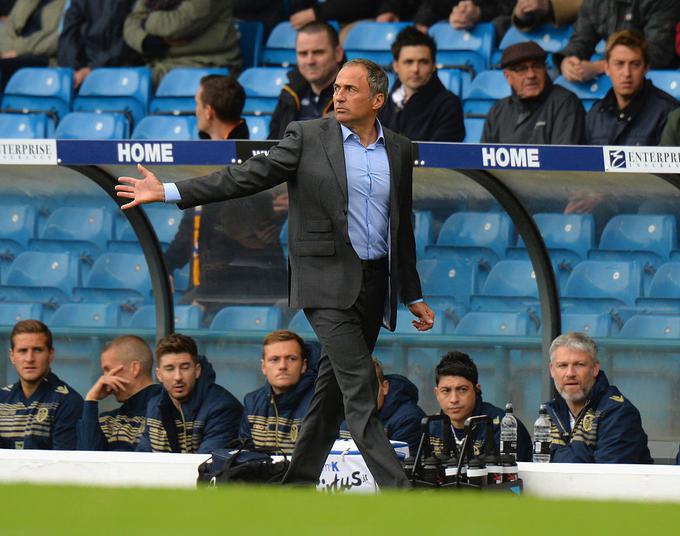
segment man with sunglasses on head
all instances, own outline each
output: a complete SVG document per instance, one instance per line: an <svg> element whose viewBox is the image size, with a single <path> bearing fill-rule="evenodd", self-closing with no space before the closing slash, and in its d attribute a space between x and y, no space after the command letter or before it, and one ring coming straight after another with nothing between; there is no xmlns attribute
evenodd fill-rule
<svg viewBox="0 0 680 536"><path fill-rule="evenodd" d="M547 144L576 145L583 143L584 135L585 111L578 97L567 89L553 84L547 74L546 63L547 54L536 42L528 41L510 46L504 50L501 59L501 65L506 79L512 90L512 94L496 103L487 115L481 139L482 143Z"/></svg>

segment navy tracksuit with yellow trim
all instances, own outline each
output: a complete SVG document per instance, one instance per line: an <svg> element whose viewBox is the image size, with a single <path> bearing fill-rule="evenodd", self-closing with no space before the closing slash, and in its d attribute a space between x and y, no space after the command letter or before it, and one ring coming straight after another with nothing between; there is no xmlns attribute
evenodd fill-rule
<svg viewBox="0 0 680 536"><path fill-rule="evenodd" d="M117 409L99 414L97 401L84 401L82 417L77 426L77 450L106 451L135 451L145 427L148 403L153 397L157 397L162 391L162 387L158 384L152 384L136 393L128 399Z"/></svg>
<svg viewBox="0 0 680 536"><path fill-rule="evenodd" d="M186 402L181 403L181 411L176 408L165 390L150 400L147 411L146 425L136 450L146 452L209 453L222 448L238 437L238 430L243 411L242 405L229 391L215 383L215 371L205 357L200 356L201 373L191 394Z"/></svg>
<svg viewBox="0 0 680 536"><path fill-rule="evenodd" d="M483 402L481 394L477 394L477 401L472 416L487 415L493 419L494 439L497 448L500 448L500 423L505 414L504 410L489 403ZM524 424L515 416L518 424L517 433L517 461L531 461L533 451L531 438ZM443 434L441 421L436 421L430 424L430 440L434 454L438 455L442 453L443 447ZM473 450L475 457L484 452L485 432L484 426L476 426L474 434Z"/></svg>
<svg viewBox="0 0 680 536"><path fill-rule="evenodd" d="M266 383L263 387L247 394L244 399L244 412L240 428L240 438L251 438L256 448L261 449L269 449L291 454L300 431L302 422L308 410L314 389L315 372L310 371L303 374L298 384L281 394L275 395L270 384Z"/></svg>
<svg viewBox="0 0 680 536"><path fill-rule="evenodd" d="M54 373L50 372L43 380L35 392L27 399L24 395L20 382L0 388L0 448L15 449L73 450L76 446L76 425L81 415L83 407L83 399L76 391L58 378Z"/></svg>
<svg viewBox="0 0 680 536"><path fill-rule="evenodd" d="M600 370L586 405L576 419L573 430L570 429L569 409L563 398L559 396L546 404L552 425L551 430L552 441L551 450L551 462L562 463L653 463L648 447L648 438L642 427L640 413L632 403L623 397L620 391L614 386L610 385L604 372Z"/></svg>

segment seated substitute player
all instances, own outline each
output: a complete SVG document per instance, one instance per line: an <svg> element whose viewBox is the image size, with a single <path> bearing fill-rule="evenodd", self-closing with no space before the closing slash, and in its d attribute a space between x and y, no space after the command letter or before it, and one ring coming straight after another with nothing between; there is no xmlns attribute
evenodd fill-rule
<svg viewBox="0 0 680 536"><path fill-rule="evenodd" d="M91 388L85 398L82 417L78 424L77 433L77 450L134 451L145 427L147 406L151 398L159 395L162 390L161 386L153 383L151 374L153 358L150 348L144 340L134 335L124 335L113 340L106 345L101 355L101 366L103 374ZM122 405L117 409L99 414L99 402L112 394Z"/></svg>
<svg viewBox="0 0 680 536"><path fill-rule="evenodd" d="M310 401L314 391L313 387L316 373L309 368L310 353L319 350L305 343L301 337L292 331L280 330L269 333L264 339L261 363L262 372L266 379L264 386L246 395L244 401L244 412L240 428L240 437L251 439L257 449L271 449L289 454L293 451L303 420L308 410Z"/></svg>
<svg viewBox="0 0 680 536"><path fill-rule="evenodd" d="M566 463L653 463L648 447L648 438L642 427L639 411L615 386L610 385L605 374L601 369L595 341L584 333L572 332L558 336L553 342L550 349L550 370L558 395L546 405L551 422L551 462Z"/></svg>
<svg viewBox="0 0 680 536"><path fill-rule="evenodd" d="M208 453L225 446L236 438L243 409L239 401L228 391L215 383L215 371L204 356L199 357L195 341L190 337L175 333L162 338L156 346L157 376L163 387L162 393L150 401L147 410L146 426L137 448L140 452Z"/></svg>
<svg viewBox="0 0 680 536"><path fill-rule="evenodd" d="M396 374L385 375L380 361L374 358L373 362L379 387L377 401L377 412L389 439L393 441L401 441L408 444L410 454L415 456L421 436L420 422L426 413L418 406L418 388L406 377ZM346 421L342 423L340 435L341 438L351 438Z"/></svg>
<svg viewBox="0 0 680 536"><path fill-rule="evenodd" d="M495 445L500 446L500 423L505 413L502 409L482 400L481 386L478 382L478 370L471 358L465 353L454 351L444 355L436 368L436 378L435 395L442 411L451 419L452 434L459 447L464 437L464 423L467 418L480 415L487 415L493 419ZM532 442L527 430L521 421L517 418L517 461L532 461ZM443 438L442 421L430 424L430 440L435 454L440 454L443 448ZM473 446L474 454L479 455L484 447L485 429L477 426Z"/></svg>
<svg viewBox="0 0 680 536"><path fill-rule="evenodd" d="M16 370L20 381L0 389L0 448L15 449L74 450L76 446L76 424L81 415L83 404L83 398L68 385L51 372L50 366L55 357L52 334L45 324L37 320L23 320L14 325L10 337L10 349L9 358Z"/></svg>

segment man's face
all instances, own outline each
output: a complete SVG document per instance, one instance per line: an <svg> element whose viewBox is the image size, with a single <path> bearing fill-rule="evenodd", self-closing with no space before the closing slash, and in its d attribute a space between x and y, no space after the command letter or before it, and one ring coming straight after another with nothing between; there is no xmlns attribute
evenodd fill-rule
<svg viewBox="0 0 680 536"><path fill-rule="evenodd" d="M19 377L23 382L30 383L35 383L41 381L49 372L51 364L54 358L54 349L48 349L47 342L47 335L40 333L22 333L14 336L13 347L10 351L10 361L14 366Z"/></svg>
<svg viewBox="0 0 680 536"><path fill-rule="evenodd" d="M104 375L111 375L113 371L121 367L123 367L115 373L116 377L126 380L129 382L122 391L114 392L114 395L118 402L123 402L130 397L129 389L135 378L133 372L131 363L127 363L121 359L119 357L116 350L113 348L105 351L101 354L101 367Z"/></svg>
<svg viewBox="0 0 680 536"><path fill-rule="evenodd" d="M509 84L518 96L522 99L529 99L537 97L542 94L545 88L547 75L545 62L538 60L529 60L511 66L504 69L504 74Z"/></svg>
<svg viewBox="0 0 680 536"><path fill-rule="evenodd" d="M638 49L632 49L623 45L617 45L611 50L609 58L605 63L605 72L610 77L613 90L616 95L625 99L629 99L641 91L643 87L648 69L641 51Z"/></svg>
<svg viewBox="0 0 680 536"><path fill-rule="evenodd" d="M591 357L586 353L566 347L558 347L554 353L550 368L550 373L556 389L565 401L575 403L585 402L594 384L600 369L599 363L594 363Z"/></svg>
<svg viewBox="0 0 680 536"><path fill-rule="evenodd" d="M195 113L197 120L197 124L198 130L204 132L208 130L211 113L211 108L203 102L202 96L203 92L202 86L199 86L195 96Z"/></svg>
<svg viewBox="0 0 680 536"><path fill-rule="evenodd" d="M368 83L366 70L364 66L353 63L342 68L338 74L334 86L334 110L335 118L340 122L350 127L365 120L369 117L374 117L384 102L384 96L381 92L372 96Z"/></svg>
<svg viewBox="0 0 680 536"><path fill-rule="evenodd" d="M393 69L398 76L401 83L406 89L415 92L429 82L435 70L434 62L429 47L422 45L415 46L406 46L401 48L398 59L393 62Z"/></svg>
<svg viewBox="0 0 680 536"><path fill-rule="evenodd" d="M338 64L342 61L343 51L340 45L334 49L326 32L325 31L311 33L301 32L297 34L296 47L298 67L303 77L311 84L323 85L325 87L330 84L338 68Z"/></svg>
<svg viewBox="0 0 680 536"><path fill-rule="evenodd" d="M435 388L435 395L441 408L451 420L460 427L465 420L472 415L476 404L476 398L475 385L467 379L461 376L442 376Z"/></svg>
<svg viewBox="0 0 680 536"><path fill-rule="evenodd" d="M156 370L157 377L170 397L179 402L183 402L187 400L195 388L196 382L200 376L201 370L200 364L194 362L191 355L187 352L175 354L165 354L160 359L160 363Z"/></svg>
<svg viewBox="0 0 680 536"><path fill-rule="evenodd" d="M299 382L302 375L307 370L307 365L302 356L302 350L295 340L275 342L263 347L263 357L261 361L261 370L277 395L293 387Z"/></svg>

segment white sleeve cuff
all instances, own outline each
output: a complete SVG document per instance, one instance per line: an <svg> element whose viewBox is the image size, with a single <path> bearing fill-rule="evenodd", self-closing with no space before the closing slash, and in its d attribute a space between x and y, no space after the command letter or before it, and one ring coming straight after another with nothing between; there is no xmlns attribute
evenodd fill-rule
<svg viewBox="0 0 680 536"><path fill-rule="evenodd" d="M177 187L175 183L164 183L163 185L165 197L165 203L177 203L181 201L181 196Z"/></svg>

